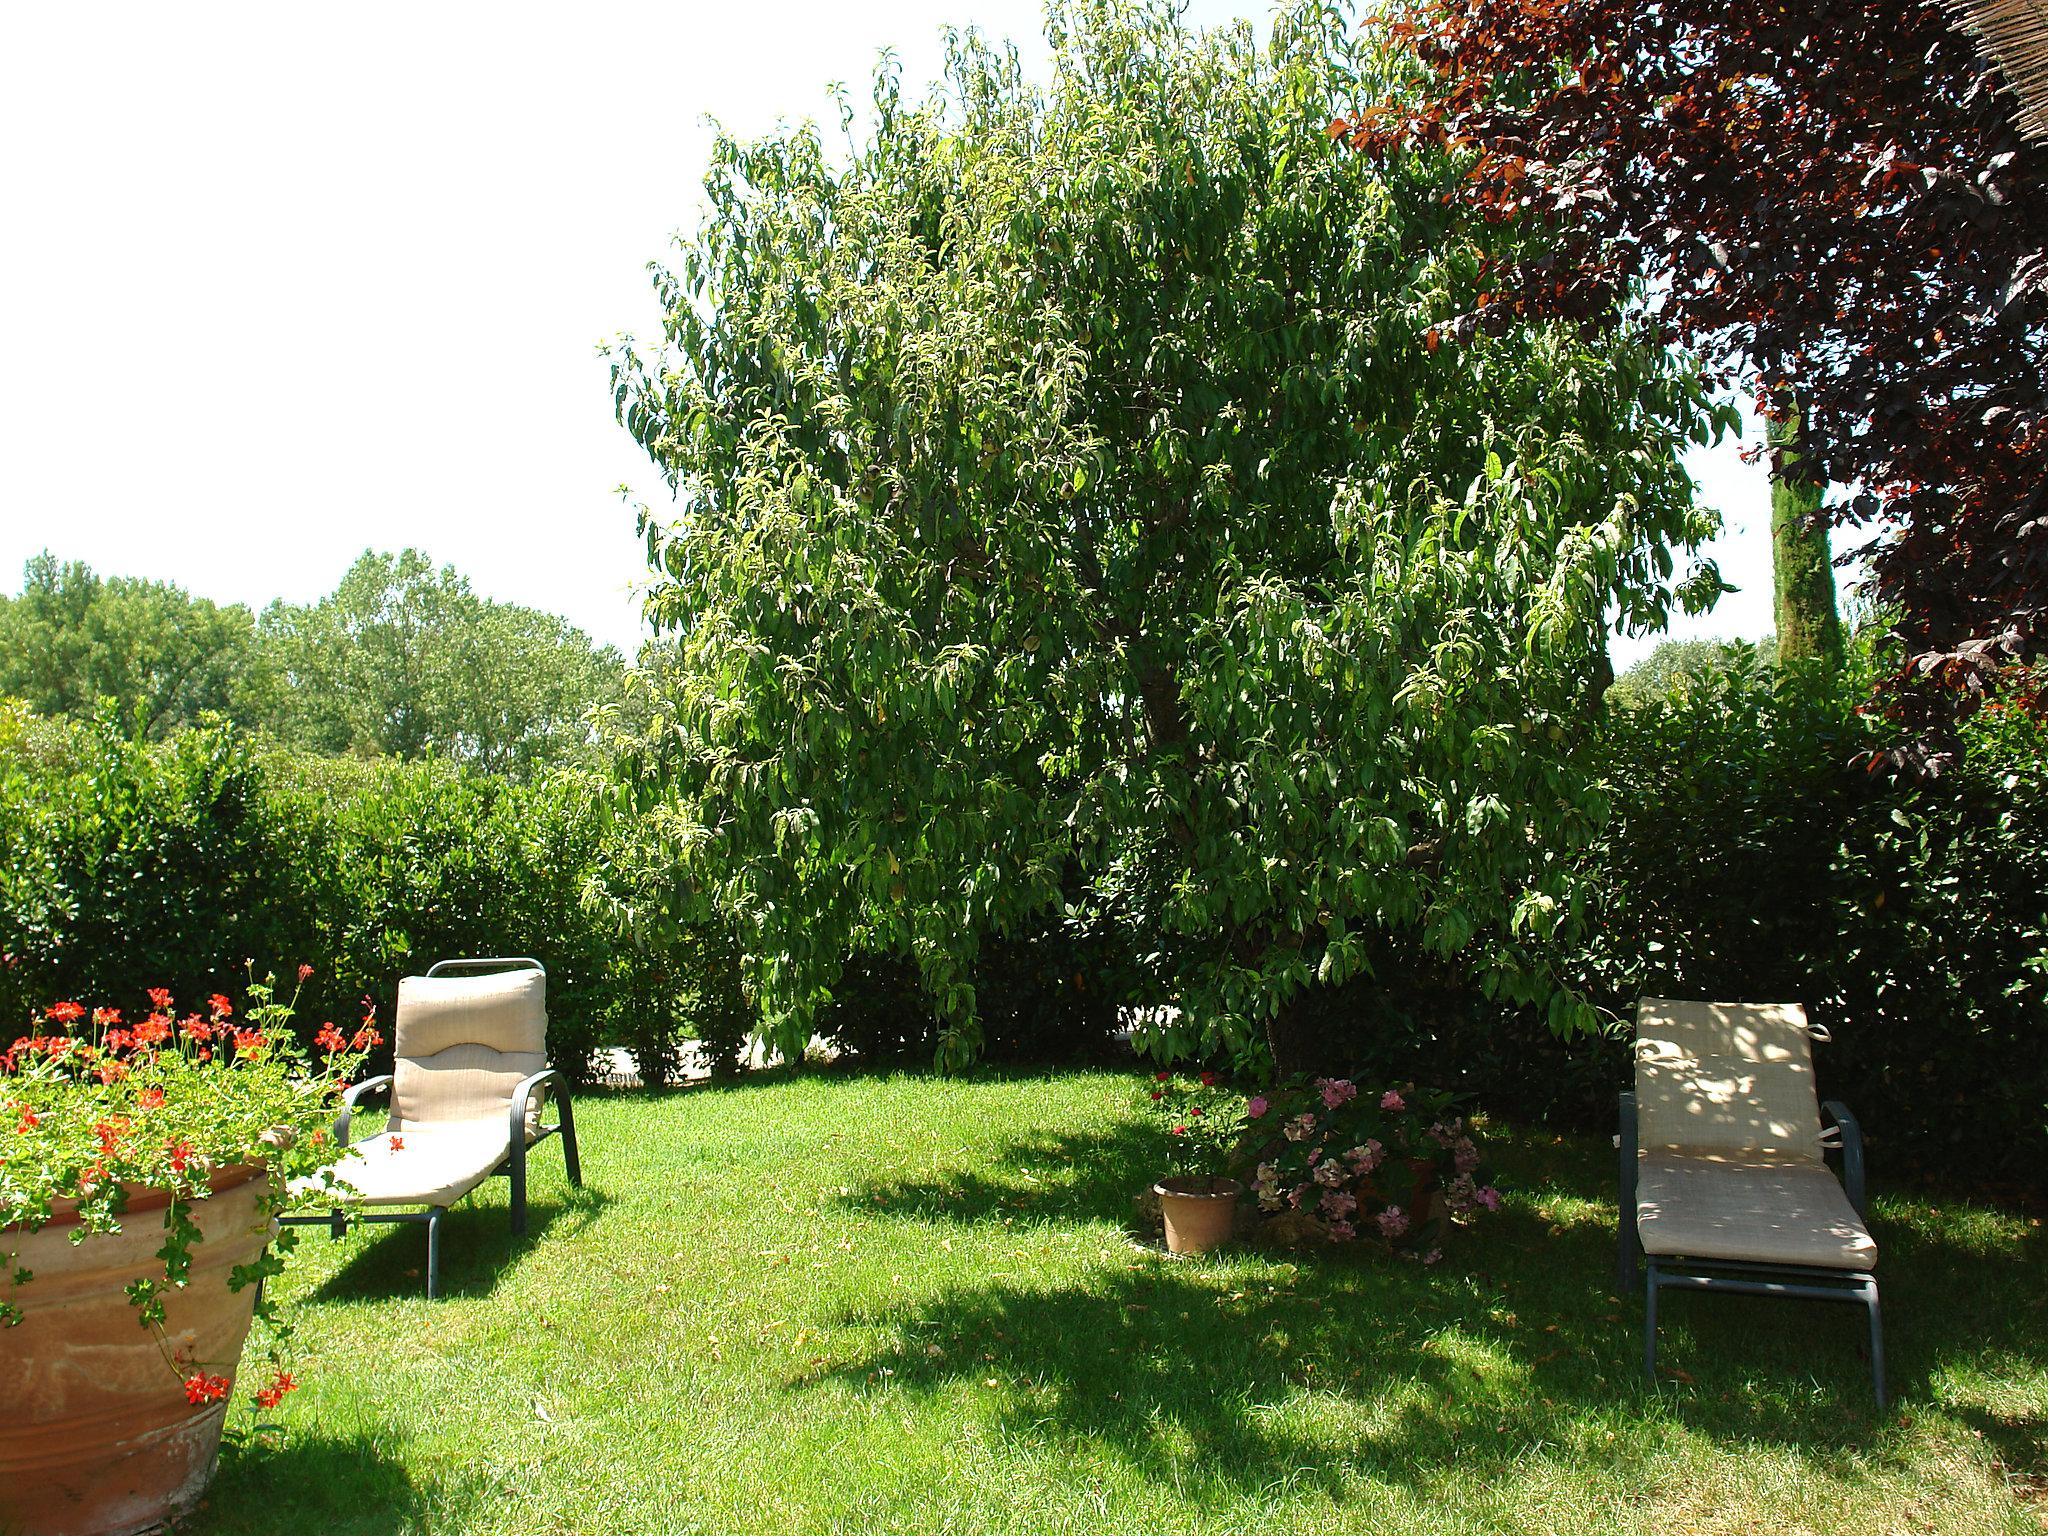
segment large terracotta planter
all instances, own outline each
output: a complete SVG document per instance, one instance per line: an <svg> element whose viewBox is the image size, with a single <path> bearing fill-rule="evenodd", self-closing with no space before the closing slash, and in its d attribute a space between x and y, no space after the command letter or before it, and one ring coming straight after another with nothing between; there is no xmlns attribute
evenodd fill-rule
<svg viewBox="0 0 2048 1536"><path fill-rule="evenodd" d="M1167 1178L1153 1187L1160 1203L1167 1249L1174 1254L1201 1254L1219 1246L1231 1237L1237 1201L1243 1186L1230 1178Z"/></svg>
<svg viewBox="0 0 2048 1536"><path fill-rule="evenodd" d="M192 1406L154 1331L142 1327L122 1288L135 1278L161 1274L163 1190L133 1191L118 1234L94 1234L75 1246L68 1240L76 1219L61 1215L37 1232L0 1232L0 1252L10 1248L34 1277L21 1287L0 1275L0 1297L22 1308L23 1322L0 1331L0 1530L44 1536L127 1536L190 1510L212 1477L228 1403ZM256 1286L231 1291L227 1282L233 1267L254 1261L270 1237L270 1223L259 1207L269 1183L260 1169L243 1167L217 1177L212 1195L190 1207L204 1240L194 1245L188 1287L165 1292L167 1349L232 1380L252 1319Z"/></svg>

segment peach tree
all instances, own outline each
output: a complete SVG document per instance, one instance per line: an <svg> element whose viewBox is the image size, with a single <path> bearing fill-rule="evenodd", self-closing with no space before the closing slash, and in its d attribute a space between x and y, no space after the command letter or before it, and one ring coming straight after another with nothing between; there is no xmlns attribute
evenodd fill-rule
<svg viewBox="0 0 2048 1536"><path fill-rule="evenodd" d="M1424 74L1331 5L1300 4L1260 40L1247 27L1194 33L1165 6L1055 5L1044 79L974 34L950 37L944 83L912 101L885 62L864 113L840 98L838 142L811 124L714 149L703 221L655 276L666 319L660 341L611 348L618 414L679 490L679 517L641 519L654 572L648 612L679 649L629 755L622 797L676 849L675 907L717 913L742 935L751 993L785 1045L797 1045L852 954L911 958L942 1022L941 1065L970 1060L978 1042L972 965L983 938L1077 903L1115 910L1165 966L1179 1012L1146 1036L1162 1058L1220 1051L1287 1064L1294 1004L1369 967L1376 935L1400 934L1467 963L1497 993L1548 1002L1560 1029L1590 1021L1553 959L1585 908L1573 862L1607 811L1580 747L1605 683L1609 621L1645 626L1715 595L1717 573L1686 556L1712 530L1677 457L1724 426L1690 370L1612 317L1505 326L1451 346L1444 327L1487 300L1489 260L1510 233L1466 209L1449 154L1377 165L1332 143L1326 125L1363 102L1420 90Z"/></svg>

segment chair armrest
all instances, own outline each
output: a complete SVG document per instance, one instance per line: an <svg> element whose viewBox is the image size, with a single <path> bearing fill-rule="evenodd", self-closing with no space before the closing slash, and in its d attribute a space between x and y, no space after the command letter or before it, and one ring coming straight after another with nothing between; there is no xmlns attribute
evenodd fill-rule
<svg viewBox="0 0 2048 1536"><path fill-rule="evenodd" d="M1842 1101L1830 1100L1821 1105L1823 1116L1833 1122L1840 1132L1840 1148L1843 1160L1842 1177L1849 1200L1859 1217L1866 1217L1866 1171L1863 1139L1859 1122Z"/></svg>
<svg viewBox="0 0 2048 1536"><path fill-rule="evenodd" d="M334 1133L339 1149L350 1146L350 1128L353 1115L363 1095L377 1089L389 1089L393 1083L392 1075L387 1074L368 1078L350 1087L344 1095L341 1110L335 1122Z"/></svg>
<svg viewBox="0 0 2048 1536"><path fill-rule="evenodd" d="M525 1078L514 1088L510 1102L508 1128L511 1148L520 1149L527 1145L526 1116L534 1095L543 1089L551 1089L558 1099L566 1093L560 1073L553 1069L544 1069ZM551 1128L539 1127L543 1131Z"/></svg>

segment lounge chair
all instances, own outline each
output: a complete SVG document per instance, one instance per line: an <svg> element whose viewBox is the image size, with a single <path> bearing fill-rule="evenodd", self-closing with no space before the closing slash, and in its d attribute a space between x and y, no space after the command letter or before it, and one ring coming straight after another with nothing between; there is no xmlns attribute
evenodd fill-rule
<svg viewBox="0 0 2048 1536"><path fill-rule="evenodd" d="M545 970L538 961L521 957L445 961L400 982L394 1028L395 1071L352 1086L335 1125L336 1142L345 1152L330 1171L356 1194L351 1207L281 1219L296 1224L327 1224L338 1239L352 1222L423 1223L428 1227L427 1296L439 1294L439 1222L448 1207L495 1174L510 1179L511 1230L526 1232L526 1166L530 1148L559 1132L570 1184L582 1183L572 1104L559 1074L546 1066ZM381 1089L390 1091L390 1114L382 1133L351 1142L351 1118L365 1094ZM559 1123L543 1124L540 1108L552 1091ZM329 1186L316 1179L301 1181L297 1193L313 1196ZM453 974L496 967L490 974Z"/></svg>
<svg viewBox="0 0 2048 1536"><path fill-rule="evenodd" d="M1620 1138L1621 1207L1619 1269L1624 1294L1646 1259L1645 1371L1655 1381L1658 1295L1661 1289L1715 1290L1860 1302L1868 1311L1871 1376L1880 1409L1885 1403L1882 1327L1875 1267L1878 1252L1865 1223L1864 1155L1859 1125L1843 1104L1816 1100L1809 1025L1801 1005L1710 1003L1647 998L1638 1005L1635 1092L1621 1094ZM1842 1157L1840 1181L1825 1160L1830 1150Z"/></svg>

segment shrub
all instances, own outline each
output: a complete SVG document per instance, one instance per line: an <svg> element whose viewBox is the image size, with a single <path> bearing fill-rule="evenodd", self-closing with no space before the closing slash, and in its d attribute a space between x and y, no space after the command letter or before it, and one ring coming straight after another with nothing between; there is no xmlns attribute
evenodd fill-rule
<svg viewBox="0 0 2048 1536"><path fill-rule="evenodd" d="M1368 1236L1434 1265L1450 1222L1499 1209L1500 1202L1453 1095L1405 1084L1363 1094L1350 1078L1294 1079L1251 1101L1248 1112L1254 1126L1268 1137L1256 1153L1254 1185L1262 1212L1277 1214L1299 1234L1342 1243Z"/></svg>
<svg viewBox="0 0 2048 1536"><path fill-rule="evenodd" d="M1054 914L1034 921L1015 932L986 938L967 975L974 988L983 1035L982 1060L1004 1064L1070 1063L1105 1058L1113 1048L1120 1004L1131 995L1133 969L1123 937L1106 925ZM840 1051L866 1060L888 1062L929 1061L940 1037L941 1023L912 963L894 956L861 955L848 962L819 1021L819 1033Z"/></svg>
<svg viewBox="0 0 2048 1536"><path fill-rule="evenodd" d="M1563 1041L1539 1014L1488 1001L1456 967L1390 948L1374 957L1373 976L1327 999L1312 1022L1324 1068L1375 1080L1409 1076L1468 1092L1502 1113L1603 1129L1612 1122L1615 1092L1629 1081L1633 1005L1643 995L1801 1001L1829 1039L1815 1051L1821 1089L1856 1108L1882 1169L2041 1185L2048 1162L2048 1067L2035 1048L2048 1008L2048 733L2020 711L1993 707L1965 728L1956 766L1938 779L1911 781L1864 767L1885 728L1857 711L1871 657L1837 680L1777 676L1729 652L1722 667L1608 714L1596 745L1613 812L1586 865L1602 904L1589 941L1563 962L1606 1020L1602 1032Z"/></svg>
<svg viewBox="0 0 2048 1536"><path fill-rule="evenodd" d="M1964 729L1956 766L1940 778L1917 781L1866 770L1867 753L1885 740L1884 725L1859 713L1873 659L1866 650L1840 679L1783 676L1730 647L1715 668L1607 713L1594 746L1612 810L1604 832L1584 856L1586 883L1601 899L1590 939L1559 964L1599 1007L1599 1031L1559 1039L1541 1013L1486 998L1462 967L1409 946L1379 944L1366 977L1324 996L1302 1022L1320 1070L1374 1082L1413 1078L1462 1092L1501 1114L1597 1130L1611 1127L1617 1091L1629 1082L1634 1004L1643 995L1801 1001L1828 1039L1815 1050L1821 1090L1856 1108L1882 1170L2041 1186L2048 1163L2048 1067L2035 1049L2048 1007L2048 733L2019 709L1991 708Z"/></svg>
<svg viewBox="0 0 2048 1536"><path fill-rule="evenodd" d="M263 768L246 738L220 724L182 732L158 748L126 741L108 716L84 725L34 721L18 708L0 712L0 953L0 1018L17 1022L62 999L88 995L116 1007L138 1010L152 985L192 997L227 991L247 957L281 963L328 950L316 937L318 832L295 828L274 813Z"/></svg>
<svg viewBox="0 0 2048 1536"><path fill-rule="evenodd" d="M1822 1089L1853 1104L1881 1155L1966 1175L2039 1180L2048 1148L2048 1066L2037 1051L2048 989L2048 731L2020 713L1994 707L1965 729L1956 766L1937 780L1898 779L1865 767L1884 727L1857 711L1868 685L1861 668L1832 681L1797 677L1778 683L1736 668L1611 717L1603 743L1617 812L1597 855L1608 900L1598 939L1579 959L1587 980L1619 1014L1640 994L1800 1000L1833 1041L1818 1053Z"/></svg>
<svg viewBox="0 0 2048 1536"><path fill-rule="evenodd" d="M309 822L329 818L331 884L322 908L349 980L387 1009L394 1003L397 977L443 958L523 953L540 960L548 972L550 1057L573 1083L587 1080L590 1058L619 1008L609 969L610 939L583 907L581 885L602 844L592 782L573 774L524 785L440 764L383 764L360 770L350 793L294 797L294 810Z"/></svg>
<svg viewBox="0 0 2048 1536"><path fill-rule="evenodd" d="M1148 1112L1159 1131L1163 1160L1178 1177L1220 1178L1229 1172L1247 1125L1247 1100L1242 1093L1222 1082L1217 1072L1205 1070L1193 1076L1162 1070L1144 1083L1139 1107Z"/></svg>
<svg viewBox="0 0 2048 1536"><path fill-rule="evenodd" d="M0 714L0 1018L23 1019L62 999L88 995L132 1010L153 984L198 997L225 990L245 961L284 966L309 953L333 958L307 982L299 1010L304 1029L357 1014L365 998L388 1020L399 975L437 959L524 950L544 962L550 974L550 1055L576 1081L621 1011L608 974L612 937L583 910L580 886L601 855L603 828L590 780L571 774L524 786L438 764L359 763L286 753L218 722L178 734L160 746L126 740L109 719L78 725L34 720L18 709Z"/></svg>

